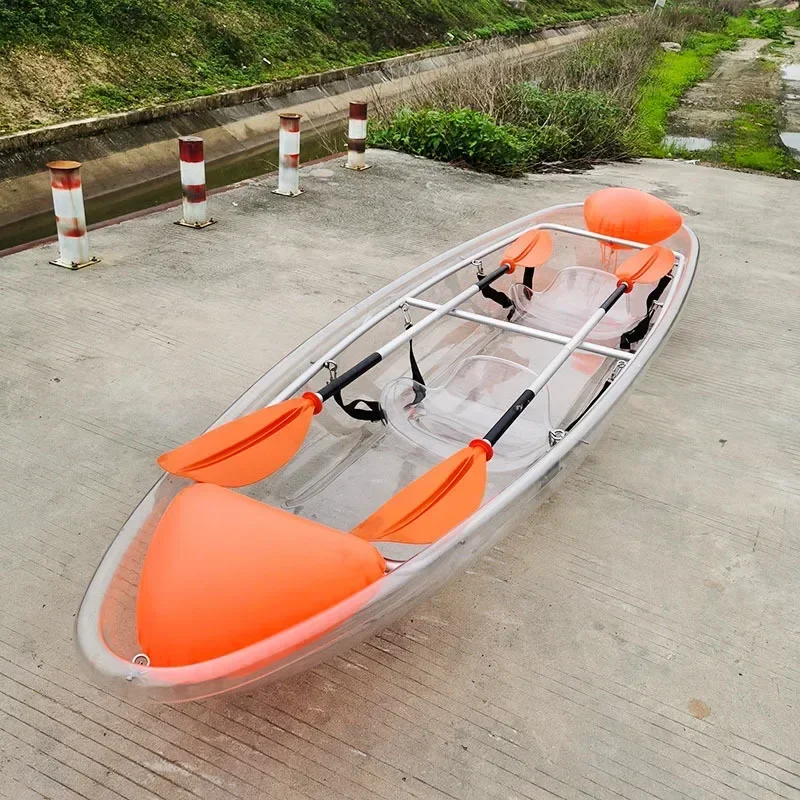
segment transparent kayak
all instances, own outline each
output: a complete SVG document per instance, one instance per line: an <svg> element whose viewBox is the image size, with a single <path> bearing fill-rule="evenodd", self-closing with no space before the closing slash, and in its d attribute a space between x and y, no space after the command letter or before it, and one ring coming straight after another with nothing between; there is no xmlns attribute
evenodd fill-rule
<svg viewBox="0 0 800 800"><path fill-rule="evenodd" d="M532 227L548 230L553 242L552 256L530 276L506 275L492 285L502 299L478 293L413 338L413 352L425 385L414 379L407 345L387 357L343 391L345 404L362 398L380 406L382 421L355 419L332 400L316 415L298 453L273 475L234 492L166 473L140 502L109 547L86 592L76 622L76 642L82 658L94 676L118 692L172 703L234 690L260 680L279 680L348 648L391 623L489 549L523 517L530 515L580 462L601 433L611 413L666 340L681 311L695 273L699 242L686 225L660 243L674 252L672 275L654 301L654 285L638 284L609 313L550 380L495 449L481 506L460 524L431 543L373 542L380 574L333 603L241 647L192 663L158 663L141 640L140 584L154 532L170 524L178 505L223 499L237 507L247 498L246 513L269 509L270 520L297 522L300 537L308 525L348 533L400 490L481 434L540 372L617 284L613 269L636 249L612 245L613 237L586 230L583 203L548 208L473 239L421 265L344 313L271 368L216 421L211 429L319 387L419 321L500 265L502 251ZM289 562L285 588L272 590L271 606L296 606L326 578L300 554L282 554ZM237 609L228 596L217 598L214 625L253 609ZM183 530L177 562L195 546L190 530ZM160 586L164 613L182 599ZM187 616L199 630L210 620ZM204 514L199 506L182 519ZM227 537L223 513L219 538ZM258 551L269 560L271 544ZM294 584L306 587L295 598Z"/></svg>

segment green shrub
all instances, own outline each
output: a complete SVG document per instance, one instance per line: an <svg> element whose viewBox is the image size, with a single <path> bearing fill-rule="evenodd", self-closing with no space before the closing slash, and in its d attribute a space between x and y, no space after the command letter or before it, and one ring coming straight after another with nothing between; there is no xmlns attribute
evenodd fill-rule
<svg viewBox="0 0 800 800"><path fill-rule="evenodd" d="M442 161L467 165L474 169L506 176L520 175L544 162L621 158L631 155L628 133L630 120L622 109L601 93L584 91L558 92L544 91L530 84L512 86L506 107L508 114L500 121L485 113L469 109L447 110L401 108L388 121L372 125L368 142L371 146L393 149Z"/></svg>
<svg viewBox="0 0 800 800"><path fill-rule="evenodd" d="M777 41L786 38L785 29L785 24L791 24L792 17L780 9L749 8L741 16L729 18L727 30L730 34L738 37L769 38Z"/></svg>
<svg viewBox="0 0 800 800"><path fill-rule="evenodd" d="M529 134L541 161L548 161L603 158L610 159L630 155L626 135L630 120L629 114L605 93L585 90L546 91L530 83L510 87L512 101L507 104L506 117L502 120L529 129Z"/></svg>
<svg viewBox="0 0 800 800"><path fill-rule="evenodd" d="M464 164L478 171L484 171L506 176L521 175L535 159L535 154L524 131L512 125L500 125L487 114L466 109L451 111L400 109L387 125L374 125L370 128L369 141L371 146L386 148L447 162Z"/></svg>

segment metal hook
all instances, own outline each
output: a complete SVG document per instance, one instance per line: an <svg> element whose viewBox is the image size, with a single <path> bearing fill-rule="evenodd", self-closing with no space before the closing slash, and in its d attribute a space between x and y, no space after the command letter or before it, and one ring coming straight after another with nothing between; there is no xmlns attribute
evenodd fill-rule
<svg viewBox="0 0 800 800"><path fill-rule="evenodd" d="M471 262L473 267L475 267L478 278L482 278L486 276L483 267L483 261L479 259L475 259Z"/></svg>
<svg viewBox="0 0 800 800"><path fill-rule="evenodd" d="M626 366L628 362L620 359L616 362L610 375L608 380L612 381L616 379Z"/></svg>
<svg viewBox="0 0 800 800"><path fill-rule="evenodd" d="M338 366L336 362L332 360L327 360L329 361L324 362L323 367L329 371L330 380L336 379L338 371Z"/></svg>
<svg viewBox="0 0 800 800"><path fill-rule="evenodd" d="M410 313L409 307L407 303L402 303L401 310L403 315L405 327L409 328L413 326L413 322Z"/></svg>

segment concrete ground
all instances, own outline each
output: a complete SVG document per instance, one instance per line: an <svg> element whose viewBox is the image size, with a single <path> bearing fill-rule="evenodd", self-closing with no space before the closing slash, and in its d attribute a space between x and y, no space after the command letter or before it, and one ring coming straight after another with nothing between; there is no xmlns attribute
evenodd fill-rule
<svg viewBox="0 0 800 800"><path fill-rule="evenodd" d="M358 175L326 163L305 171L306 195L290 202L268 193L274 179L258 180L211 198L219 224L200 233L175 227L173 209L93 232L91 239L102 265L76 273L48 266L54 246L8 256L0 267L0 798L174 800L396 798L479 800L558 798L800 798L800 472L800 378L798 185L794 182L667 162L606 166L581 175L546 175L512 183L394 154L370 152L374 170ZM555 498L466 574L395 626L351 652L289 682L177 707L142 706L118 700L90 683L78 668L70 636L80 597L105 548L135 503L157 477L156 455L200 431L274 360L352 303L434 253L537 208L582 198L597 187L622 184L652 191L678 207L703 242L699 275L678 330L587 462Z"/></svg>

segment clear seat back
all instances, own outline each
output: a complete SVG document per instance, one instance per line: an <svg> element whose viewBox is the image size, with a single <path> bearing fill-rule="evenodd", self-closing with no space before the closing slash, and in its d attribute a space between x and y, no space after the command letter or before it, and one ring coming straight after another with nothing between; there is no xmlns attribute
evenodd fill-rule
<svg viewBox="0 0 800 800"><path fill-rule="evenodd" d="M440 384L424 388L409 378L401 378L387 384L380 399L390 428L397 434L441 458L445 458L487 432L509 406L536 379L536 373L518 363L491 356L474 356L463 359L444 375ZM545 387L497 445L489 467L493 471L512 470L527 466L548 449L548 437L551 427L549 390ZM415 403L424 391L424 398Z"/></svg>
<svg viewBox="0 0 800 800"><path fill-rule="evenodd" d="M614 290L618 281L613 273L586 267L574 266L559 270L549 285L542 291L532 291L519 282L511 287L510 297L519 316L531 326L568 336L573 335L599 307ZM618 342L619 338L643 317L635 312L630 295L624 295L605 316L588 337L588 341L605 344Z"/></svg>

